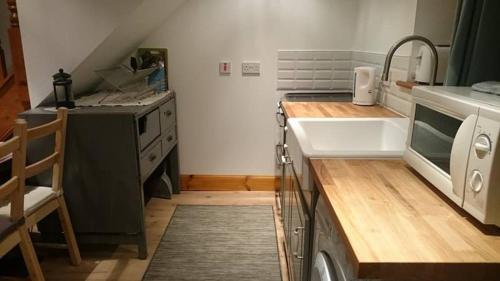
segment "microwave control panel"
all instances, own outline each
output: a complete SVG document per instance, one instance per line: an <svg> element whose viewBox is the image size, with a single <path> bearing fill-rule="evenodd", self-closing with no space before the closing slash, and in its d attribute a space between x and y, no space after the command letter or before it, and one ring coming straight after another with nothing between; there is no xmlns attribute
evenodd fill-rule
<svg viewBox="0 0 500 281"><path fill-rule="evenodd" d="M491 140L488 134L480 134L480 135L476 137L475 142L474 140L473 148L477 157L481 159L482 159L488 155L491 151Z"/></svg>
<svg viewBox="0 0 500 281"><path fill-rule="evenodd" d="M500 164L500 148L498 148L498 143L500 131L500 112L481 109L475 129L473 140L469 155L469 160L466 178L466 183L464 203L463 207L477 219L486 224L493 224L500 225Z"/></svg>

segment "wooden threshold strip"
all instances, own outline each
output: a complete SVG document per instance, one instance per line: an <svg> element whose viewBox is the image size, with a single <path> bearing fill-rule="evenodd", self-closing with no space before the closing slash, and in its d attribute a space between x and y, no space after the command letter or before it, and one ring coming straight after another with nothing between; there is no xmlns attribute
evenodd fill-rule
<svg viewBox="0 0 500 281"><path fill-rule="evenodd" d="M187 190L192 191L277 191L279 188L279 178L274 176L263 176L241 175L181 175L181 189L187 191Z"/></svg>

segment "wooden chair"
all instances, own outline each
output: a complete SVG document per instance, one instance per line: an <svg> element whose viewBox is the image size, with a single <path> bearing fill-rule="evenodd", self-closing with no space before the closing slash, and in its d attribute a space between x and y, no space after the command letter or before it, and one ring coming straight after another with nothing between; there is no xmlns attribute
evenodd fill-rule
<svg viewBox="0 0 500 281"><path fill-rule="evenodd" d="M32 177L52 168L52 187L38 186L26 186L24 194L24 212L27 227L31 227L50 214L57 210L70 255L71 264L78 265L81 263L81 257L63 195L62 183L64 159L65 138L67 119L67 109L61 107L57 113L57 119L51 122L27 130L27 142L40 138L55 134L55 148L53 153L47 157L33 164L26 166L25 173L26 178ZM0 216L9 210L7 205L0 209Z"/></svg>
<svg viewBox="0 0 500 281"><path fill-rule="evenodd" d="M7 141L0 144L0 158L4 157L12 153L12 177L2 185L0 187L0 202L6 202L10 206L8 214L0 216L0 257L5 255L19 243L25 263L30 275L31 280L44 280L42 272L25 223L23 207L25 180L25 171L27 126L25 120L17 120L14 129L14 137Z"/></svg>

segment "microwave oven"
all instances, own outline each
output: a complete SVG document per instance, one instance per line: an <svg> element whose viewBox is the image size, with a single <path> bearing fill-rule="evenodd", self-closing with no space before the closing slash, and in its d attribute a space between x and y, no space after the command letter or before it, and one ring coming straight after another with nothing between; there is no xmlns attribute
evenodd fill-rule
<svg viewBox="0 0 500 281"><path fill-rule="evenodd" d="M412 89L413 100L411 120L404 157L406 162L451 200L482 223L500 226L500 149L499 145L500 121L500 96L476 92L468 87L442 87L420 86Z"/></svg>

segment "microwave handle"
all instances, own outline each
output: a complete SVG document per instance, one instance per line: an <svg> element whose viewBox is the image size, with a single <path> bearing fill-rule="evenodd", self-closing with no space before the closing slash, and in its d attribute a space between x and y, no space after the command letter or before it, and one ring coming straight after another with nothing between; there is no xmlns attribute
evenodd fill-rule
<svg viewBox="0 0 500 281"><path fill-rule="evenodd" d="M469 115L463 122L456 134L452 147L450 159L450 174L452 185L452 189L453 193L461 198L464 198L464 191L467 172L467 168L471 146L477 120L477 115Z"/></svg>

